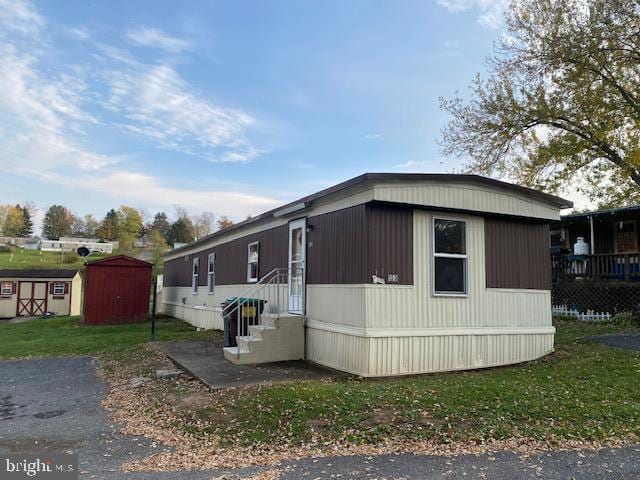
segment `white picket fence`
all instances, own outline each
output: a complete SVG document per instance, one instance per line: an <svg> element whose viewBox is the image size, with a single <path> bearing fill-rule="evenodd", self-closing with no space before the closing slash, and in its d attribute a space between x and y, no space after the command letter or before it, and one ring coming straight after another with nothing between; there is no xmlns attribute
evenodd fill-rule
<svg viewBox="0 0 640 480"><path fill-rule="evenodd" d="M565 305L554 305L551 312L555 315L576 317L575 318L579 321L583 322L600 323L608 322L612 320L612 315L609 313L600 313L589 310L585 313L581 313L576 309L571 309Z"/></svg>

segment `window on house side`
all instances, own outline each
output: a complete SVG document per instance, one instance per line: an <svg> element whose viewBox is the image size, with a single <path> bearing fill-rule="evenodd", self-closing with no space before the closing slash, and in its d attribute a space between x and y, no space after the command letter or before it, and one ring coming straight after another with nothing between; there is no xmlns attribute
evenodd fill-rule
<svg viewBox="0 0 640 480"><path fill-rule="evenodd" d="M467 262L466 239L466 221L436 218L433 223L434 265L433 279L434 285L433 290L435 295L465 295L467 291Z"/></svg>
<svg viewBox="0 0 640 480"><path fill-rule="evenodd" d="M253 242L248 245L247 263L247 282L257 282L259 273L258 271L259 259L259 242Z"/></svg>
<svg viewBox="0 0 640 480"><path fill-rule="evenodd" d="M14 294L13 293L13 286L12 282L2 282L0 285L0 295L6 296Z"/></svg>
<svg viewBox="0 0 640 480"><path fill-rule="evenodd" d="M53 294L56 295L64 295L65 293L65 285L64 283L56 282L58 283L54 283L53 290Z"/></svg>
<svg viewBox="0 0 640 480"><path fill-rule="evenodd" d="M192 293L197 295L198 287L199 264L199 258L194 258L192 264Z"/></svg>
<svg viewBox="0 0 640 480"><path fill-rule="evenodd" d="M215 278L215 252L208 255L207 281L208 293L210 294L214 294Z"/></svg>

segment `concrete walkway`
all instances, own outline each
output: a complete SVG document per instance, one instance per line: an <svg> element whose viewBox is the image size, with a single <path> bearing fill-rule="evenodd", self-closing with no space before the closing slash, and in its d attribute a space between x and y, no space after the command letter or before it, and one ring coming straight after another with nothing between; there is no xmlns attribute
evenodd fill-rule
<svg viewBox="0 0 640 480"><path fill-rule="evenodd" d="M317 367L302 361L293 361L256 365L234 365L224 358L222 347L222 341L216 342L196 341L192 342L173 342L160 345L160 350L182 369L200 380L211 389L218 389L267 383L279 383L296 380L312 380L335 378L346 378L346 374Z"/></svg>

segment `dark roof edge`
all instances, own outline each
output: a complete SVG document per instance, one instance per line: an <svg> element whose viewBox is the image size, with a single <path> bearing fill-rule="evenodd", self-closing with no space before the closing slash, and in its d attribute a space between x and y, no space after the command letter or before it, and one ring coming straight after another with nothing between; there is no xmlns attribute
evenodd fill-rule
<svg viewBox="0 0 640 480"><path fill-rule="evenodd" d="M72 278L80 271L76 269L20 269L4 268L0 270L0 276L7 278Z"/></svg>
<svg viewBox="0 0 640 480"><path fill-rule="evenodd" d="M624 207L619 207L604 209L582 212L570 213L566 215L561 216L561 220L565 219L580 218L584 218L592 216L611 215L619 213L629 212L636 211L640 210L640 204L638 205L632 205Z"/></svg>
<svg viewBox="0 0 640 480"><path fill-rule="evenodd" d="M270 210L250 219L245 220L223 230L219 230L196 241L167 252L162 256L168 256L180 252L189 250L194 247L215 238L271 217L277 212L301 203L308 203L318 199L358 185L370 182L397 181L428 181L467 182L505 189L533 198L538 201L549 203L561 209L573 207L573 202L560 197L529 188L491 178L473 174L421 173L365 173L322 190Z"/></svg>

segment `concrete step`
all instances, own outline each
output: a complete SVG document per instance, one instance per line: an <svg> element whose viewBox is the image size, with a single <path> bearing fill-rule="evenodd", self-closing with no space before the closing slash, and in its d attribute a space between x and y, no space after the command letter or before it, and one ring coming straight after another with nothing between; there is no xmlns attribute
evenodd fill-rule
<svg viewBox="0 0 640 480"><path fill-rule="evenodd" d="M262 315L263 324L250 326L249 331L250 335L236 337L238 346L235 350L228 347L224 349L225 358L236 364L252 364L302 359L304 355L304 336L303 317L299 315L274 316L273 314Z"/></svg>

